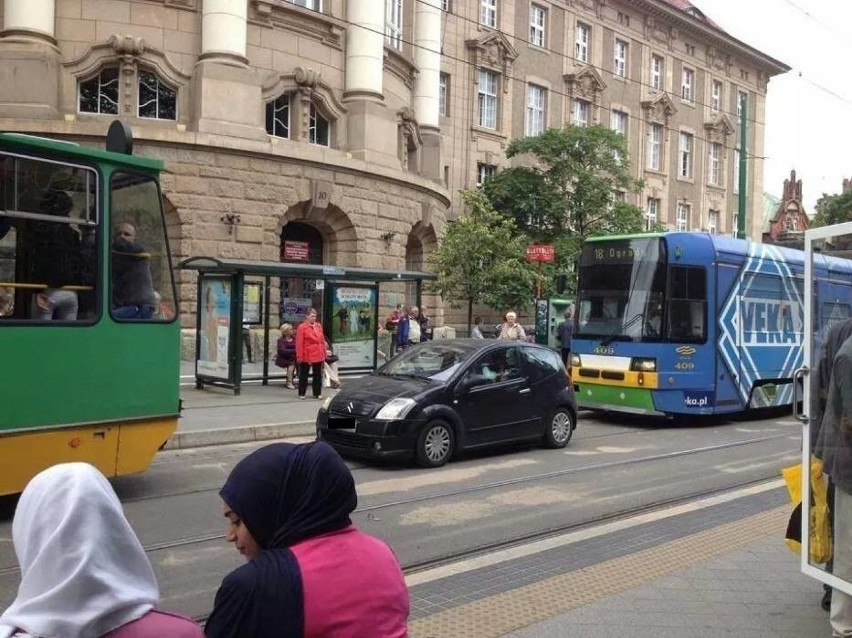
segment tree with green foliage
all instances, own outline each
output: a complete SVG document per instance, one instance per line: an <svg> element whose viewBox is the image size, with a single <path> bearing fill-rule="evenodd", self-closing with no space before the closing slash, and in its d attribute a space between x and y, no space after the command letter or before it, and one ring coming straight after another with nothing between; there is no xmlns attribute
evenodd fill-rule
<svg viewBox="0 0 852 638"><path fill-rule="evenodd" d="M430 257L430 267L437 279L429 286L450 303L468 302L468 326L472 321L472 305L480 302L494 309L518 308L529 305L534 295L535 273L524 257L528 240L517 229L513 220L496 212L481 191L461 191L466 210L454 221L450 222L440 246Z"/></svg>
<svg viewBox="0 0 852 638"><path fill-rule="evenodd" d="M532 165L514 167L500 172L483 185L482 190L495 209L514 220L517 226L531 241L555 244L556 261L547 267L547 283L552 282L554 273L571 271L585 237L606 234L638 233L644 231L643 213L638 207L619 201L618 193L636 193L642 188L642 182L631 177L624 136L605 127L597 125L588 127L570 126L559 129L550 129L537 136L513 140L505 151L508 158L529 156ZM569 288L573 289L574 281L569 281Z"/></svg>
<svg viewBox="0 0 852 638"><path fill-rule="evenodd" d="M810 222L809 226L813 228L832 225L852 221L852 191L848 191L840 194L830 195L824 194L816 204L817 213Z"/></svg>

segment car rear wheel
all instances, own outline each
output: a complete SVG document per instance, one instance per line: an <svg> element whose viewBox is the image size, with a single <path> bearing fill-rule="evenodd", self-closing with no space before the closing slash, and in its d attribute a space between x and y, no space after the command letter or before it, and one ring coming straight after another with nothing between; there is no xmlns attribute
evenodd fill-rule
<svg viewBox="0 0 852 638"><path fill-rule="evenodd" d="M452 455L455 445L453 429L446 422L436 420L428 423L421 432L417 442L416 455L417 463L423 467L439 467L445 464Z"/></svg>
<svg viewBox="0 0 852 638"><path fill-rule="evenodd" d="M543 437L543 446L550 448L561 448L565 447L572 437L576 424L576 419L572 412L568 409L563 407L558 407L554 412L545 430Z"/></svg>

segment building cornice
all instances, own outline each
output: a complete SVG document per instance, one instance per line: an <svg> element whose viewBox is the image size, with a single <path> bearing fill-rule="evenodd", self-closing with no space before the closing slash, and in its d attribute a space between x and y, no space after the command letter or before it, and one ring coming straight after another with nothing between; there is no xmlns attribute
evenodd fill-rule
<svg viewBox="0 0 852 638"><path fill-rule="evenodd" d="M719 28L706 24L673 6L664 0L623 0L642 11L671 22L675 27L692 33L707 40L749 62L759 69L766 71L770 76L777 75L790 71L791 67L731 36Z"/></svg>

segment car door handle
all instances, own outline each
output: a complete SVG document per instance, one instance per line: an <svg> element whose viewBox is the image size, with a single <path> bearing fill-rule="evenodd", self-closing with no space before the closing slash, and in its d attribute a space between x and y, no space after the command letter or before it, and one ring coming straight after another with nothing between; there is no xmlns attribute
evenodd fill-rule
<svg viewBox="0 0 852 638"><path fill-rule="evenodd" d="M519 394L527 394L531 392L531 389L527 388L519 390Z"/></svg>

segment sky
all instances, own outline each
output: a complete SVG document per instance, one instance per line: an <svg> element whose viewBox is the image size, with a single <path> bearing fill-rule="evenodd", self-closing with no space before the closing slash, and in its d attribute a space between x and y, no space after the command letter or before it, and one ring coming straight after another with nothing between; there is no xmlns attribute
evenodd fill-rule
<svg viewBox="0 0 852 638"><path fill-rule="evenodd" d="M847 28L852 22L852 3L848 0L691 0L702 12L732 36L793 68L789 73L772 78L768 88L765 119L764 190L776 196L782 196L784 181L794 168L803 185L803 202L808 213L813 215L815 202L824 193L833 194L841 192L843 177L852 178L852 74L849 67L852 60L852 36Z"/></svg>

